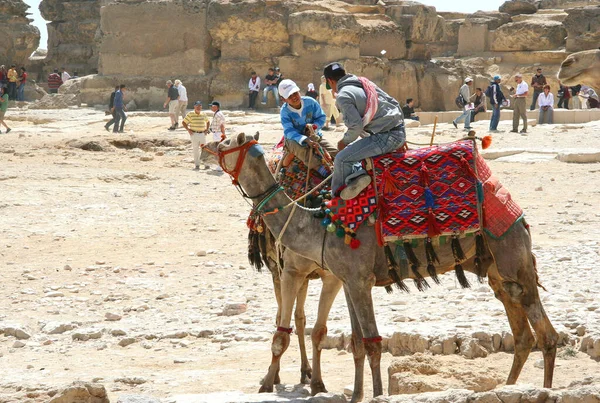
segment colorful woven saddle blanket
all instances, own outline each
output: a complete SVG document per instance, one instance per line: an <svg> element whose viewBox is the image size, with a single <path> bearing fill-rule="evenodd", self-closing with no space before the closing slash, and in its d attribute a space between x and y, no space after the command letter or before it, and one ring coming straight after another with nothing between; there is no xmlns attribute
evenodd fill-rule
<svg viewBox="0 0 600 403"><path fill-rule="evenodd" d="M512 198L509 192L492 173L484 158L478 155L476 161L477 171L479 179L483 184L483 191L484 195L483 202L483 208L484 228L486 233L495 238L501 238L512 226L523 218L523 210Z"/></svg>
<svg viewBox="0 0 600 403"><path fill-rule="evenodd" d="M401 152L387 154L372 159L380 211L378 221L381 237L384 242L445 235L468 234L480 230L480 203L483 197L482 190L477 177L477 171L474 140L462 140L451 143Z"/></svg>
<svg viewBox="0 0 600 403"><path fill-rule="evenodd" d="M316 170L312 170L308 174L306 165L298 158L294 157L290 164L285 167L281 166L278 173L277 169L284 154L281 148L276 148L268 161L268 165L271 172L279 182L280 186L284 188L287 195L294 201L321 183L331 172L325 165ZM307 174L310 175L307 188ZM313 197L306 198L311 201ZM328 189L328 185L323 188Z"/></svg>

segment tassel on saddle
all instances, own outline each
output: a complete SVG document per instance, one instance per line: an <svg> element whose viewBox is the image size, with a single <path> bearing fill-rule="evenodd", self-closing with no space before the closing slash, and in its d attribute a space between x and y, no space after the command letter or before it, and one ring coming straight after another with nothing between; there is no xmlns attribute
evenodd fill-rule
<svg viewBox="0 0 600 403"><path fill-rule="evenodd" d="M423 291L427 288L430 288L430 286L423 276L419 273L418 269L420 265L420 262L416 256L410 242L405 241L403 244L406 255L410 263L411 269L415 277L414 282L416 287L419 291Z"/></svg>
<svg viewBox="0 0 600 403"><path fill-rule="evenodd" d="M455 274L458 281L462 288L470 288L471 286L467 278L466 278L464 270L461 264L465 259L464 253L461 247L459 239L457 235L453 235L451 242L451 247L455 261Z"/></svg>
<svg viewBox="0 0 600 403"><path fill-rule="evenodd" d="M396 287L402 291L410 292L408 288L401 278L401 277L398 273L397 269L400 269L396 262L390 247L386 243L384 249L388 264L389 272L388 272L390 276L396 285ZM393 292L390 286L387 286L385 290L389 293Z"/></svg>

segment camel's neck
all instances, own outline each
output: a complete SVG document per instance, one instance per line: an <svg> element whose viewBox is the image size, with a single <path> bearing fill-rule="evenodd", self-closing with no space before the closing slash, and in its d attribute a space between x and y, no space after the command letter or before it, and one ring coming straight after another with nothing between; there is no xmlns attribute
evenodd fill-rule
<svg viewBox="0 0 600 403"><path fill-rule="evenodd" d="M312 260L317 261L321 260L319 242L315 242L315 239L321 239L325 231L321 224L319 219L313 217L313 212L299 206L294 209L293 205L283 209L282 208L290 203L291 199L281 190L263 206L261 211L267 213L264 217L265 224L276 238L281 238L282 245L303 256ZM264 164L264 171L258 163L258 172L254 170L240 176L240 182L249 194L262 194L275 184L275 180ZM254 200L254 207L262 200ZM276 213L269 213L276 209L280 210Z"/></svg>

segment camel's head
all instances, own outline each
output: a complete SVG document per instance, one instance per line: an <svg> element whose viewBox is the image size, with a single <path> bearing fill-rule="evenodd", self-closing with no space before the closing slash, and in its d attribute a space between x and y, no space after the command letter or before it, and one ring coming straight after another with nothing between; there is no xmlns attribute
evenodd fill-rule
<svg viewBox="0 0 600 403"><path fill-rule="evenodd" d="M231 175L236 183L238 178L246 173L254 172L256 176L256 169L253 169L261 162L266 166L264 159L264 151L261 145L257 143L259 136L258 132L253 136L248 136L242 132L236 136L220 142L212 142L203 147L203 151L201 157L204 161L218 159L219 164L225 172Z"/></svg>
<svg viewBox="0 0 600 403"><path fill-rule="evenodd" d="M600 89L600 49L596 49L574 53L568 56L563 62L558 74L558 78L563 85L571 86L579 84L586 84L596 89Z"/></svg>

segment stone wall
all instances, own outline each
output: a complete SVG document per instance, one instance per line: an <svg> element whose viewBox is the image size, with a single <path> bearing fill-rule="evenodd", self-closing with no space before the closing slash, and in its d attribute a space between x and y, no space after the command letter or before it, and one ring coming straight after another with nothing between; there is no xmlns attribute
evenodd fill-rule
<svg viewBox="0 0 600 403"><path fill-rule="evenodd" d="M92 74L98 71L98 56L97 43L100 37L100 0L43 0L40 4L40 12L45 20L50 21L47 25L48 31L48 54L45 61L44 69L46 73L55 68L65 67L72 74L75 70L80 75ZM134 19L129 26L135 26Z"/></svg>
<svg viewBox="0 0 600 403"><path fill-rule="evenodd" d="M567 10L568 15L564 21L565 26L568 34L566 44L567 51L574 52L597 48L600 44L600 5L577 8Z"/></svg>
<svg viewBox="0 0 600 403"><path fill-rule="evenodd" d="M21 0L2 0L0 3L0 39L0 63L9 66L14 63L18 66L28 66L28 57L38 48L40 37L40 33L38 29L29 23L33 21L27 17L27 11L29 7Z"/></svg>

